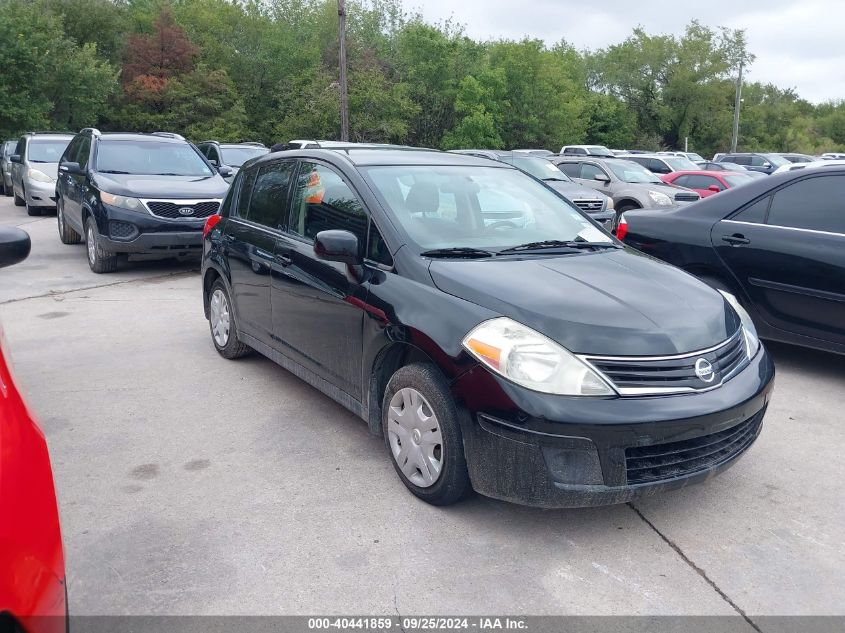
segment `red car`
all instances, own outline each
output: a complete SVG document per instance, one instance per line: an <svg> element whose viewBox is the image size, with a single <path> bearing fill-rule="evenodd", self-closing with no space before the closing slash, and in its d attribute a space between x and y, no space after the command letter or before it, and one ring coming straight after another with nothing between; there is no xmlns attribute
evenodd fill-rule
<svg viewBox="0 0 845 633"><path fill-rule="evenodd" d="M726 189L736 187L752 181L753 177L739 172L723 171L707 171L703 170L691 171L679 171L659 176L663 182L680 186L696 191L703 199Z"/></svg>
<svg viewBox="0 0 845 633"><path fill-rule="evenodd" d="M67 606L63 549L53 477L46 441L16 387L11 374L10 359L4 341L4 333L0 325L0 631L22 631L26 633L60 633L67 629ZM14 228L0 228L0 268L26 259L30 249L30 238L24 231Z"/></svg>

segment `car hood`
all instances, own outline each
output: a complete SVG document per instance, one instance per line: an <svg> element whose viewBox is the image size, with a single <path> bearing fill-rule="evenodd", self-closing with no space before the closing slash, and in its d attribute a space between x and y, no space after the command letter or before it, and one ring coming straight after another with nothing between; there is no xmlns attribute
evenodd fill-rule
<svg viewBox="0 0 845 633"><path fill-rule="evenodd" d="M546 184L570 200L576 199L597 200L603 200L607 196L589 187L572 182L560 181L545 181Z"/></svg>
<svg viewBox="0 0 845 633"><path fill-rule="evenodd" d="M433 260L429 269L434 284L441 290L492 310L528 326L554 340L573 352L601 355L670 355L704 349L721 343L737 330L740 318L721 295L687 273L630 249L557 256L527 256L523 259Z"/></svg>
<svg viewBox="0 0 845 633"><path fill-rule="evenodd" d="M29 168L36 169L42 172L50 177L55 181L57 179L58 171L58 163L50 163L30 162L28 165Z"/></svg>
<svg viewBox="0 0 845 633"><path fill-rule="evenodd" d="M143 198L178 199L223 198L229 186L219 174L204 177L200 176L169 176L106 174L98 173L94 176L96 184L99 189L115 194Z"/></svg>

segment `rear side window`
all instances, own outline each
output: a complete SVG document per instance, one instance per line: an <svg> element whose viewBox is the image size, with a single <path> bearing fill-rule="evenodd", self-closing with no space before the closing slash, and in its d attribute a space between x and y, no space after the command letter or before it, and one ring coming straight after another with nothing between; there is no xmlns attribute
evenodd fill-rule
<svg viewBox="0 0 845 633"><path fill-rule="evenodd" d="M718 186L721 191L725 187L715 178L711 176L701 175L688 175L686 178L686 184L681 185L691 188L700 189L708 189L710 186L714 185ZM680 185L679 179L674 182Z"/></svg>
<svg viewBox="0 0 845 633"><path fill-rule="evenodd" d="M291 160L262 166L258 171L252 189L252 193L247 217L249 221L269 227L276 228L280 227L284 221L291 178L295 163Z"/></svg>
<svg viewBox="0 0 845 633"><path fill-rule="evenodd" d="M336 229L349 231L356 235L362 248L367 242L368 217L358 198L337 172L326 166L310 162L302 162L297 178L296 188L291 209L289 228L293 233L312 240L320 231Z"/></svg>
<svg viewBox="0 0 845 633"><path fill-rule="evenodd" d="M747 156L732 156L730 157L723 157L721 162L730 162L741 165L746 166L751 165L751 158Z"/></svg>
<svg viewBox="0 0 845 633"><path fill-rule="evenodd" d="M237 202L236 215L241 218L247 218L249 209L250 199L253 187L258 171L257 169L252 169L247 171L243 178Z"/></svg>
<svg viewBox="0 0 845 633"><path fill-rule="evenodd" d="M759 224L763 224L765 221L766 213L768 209L771 198L771 196L767 196L748 206L730 219L737 221Z"/></svg>
<svg viewBox="0 0 845 633"><path fill-rule="evenodd" d="M845 176L831 175L805 179L794 183L774 194L768 216L768 224L772 225L838 233L845 233Z"/></svg>
<svg viewBox="0 0 845 633"><path fill-rule="evenodd" d="M560 163L556 165L561 171L571 178L575 178L580 177L580 163Z"/></svg>

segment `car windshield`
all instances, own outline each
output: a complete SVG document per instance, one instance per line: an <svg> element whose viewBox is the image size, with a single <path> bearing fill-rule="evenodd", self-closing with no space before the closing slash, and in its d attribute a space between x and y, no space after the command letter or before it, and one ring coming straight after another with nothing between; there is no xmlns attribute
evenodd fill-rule
<svg viewBox="0 0 845 633"><path fill-rule="evenodd" d="M615 155L607 148L603 146L587 146L587 151L589 155L597 157L614 157Z"/></svg>
<svg viewBox="0 0 845 633"><path fill-rule="evenodd" d="M32 138L29 142L27 152L27 158L30 162L43 163L58 163L66 148L72 139L71 138L55 139L46 139Z"/></svg>
<svg viewBox="0 0 845 633"><path fill-rule="evenodd" d="M675 171L682 171L699 170L698 166L686 157L670 156L666 156L661 158Z"/></svg>
<svg viewBox="0 0 845 633"><path fill-rule="evenodd" d="M575 207L527 175L515 169L480 166L374 166L363 171L387 206L415 243L424 251L439 249L480 249L494 251L535 242L561 241L613 244L612 239L578 212Z"/></svg>
<svg viewBox="0 0 845 633"><path fill-rule="evenodd" d="M569 177L565 174L556 166L547 160L542 158L536 157L512 156L514 157L503 157L502 161L511 164L520 169L541 180L550 180L571 181Z"/></svg>
<svg viewBox="0 0 845 633"><path fill-rule="evenodd" d="M778 167L789 164L791 162L781 156L774 154L765 154L763 155L773 166Z"/></svg>
<svg viewBox="0 0 845 633"><path fill-rule="evenodd" d="M624 182L631 183L662 183L662 181L654 174L641 165L632 161L618 160L607 161L607 165L615 175L618 178Z"/></svg>
<svg viewBox="0 0 845 633"><path fill-rule="evenodd" d="M96 171L107 173L119 173L141 175L163 175L209 177L214 173L191 146L186 143L177 143L148 140L110 140L103 139L97 147Z"/></svg>
<svg viewBox="0 0 845 633"><path fill-rule="evenodd" d="M728 174L723 176L724 180L732 187L737 187L748 183L753 181L752 177L742 174Z"/></svg>
<svg viewBox="0 0 845 633"><path fill-rule="evenodd" d="M223 146L221 150L223 164L234 167L241 167L246 161L263 155L269 153L269 149L265 147L235 146L231 147Z"/></svg>
<svg viewBox="0 0 845 633"><path fill-rule="evenodd" d="M696 153L687 153L687 158L692 161L695 162L700 162L705 160L703 157Z"/></svg>
<svg viewBox="0 0 845 633"><path fill-rule="evenodd" d="M13 154L16 147L17 143L16 141L6 141L3 147L3 156L9 156Z"/></svg>

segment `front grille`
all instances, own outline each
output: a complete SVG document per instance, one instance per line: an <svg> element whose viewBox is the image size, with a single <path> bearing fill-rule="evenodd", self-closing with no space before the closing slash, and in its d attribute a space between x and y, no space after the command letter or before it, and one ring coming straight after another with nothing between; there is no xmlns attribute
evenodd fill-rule
<svg viewBox="0 0 845 633"><path fill-rule="evenodd" d="M674 199L679 202L694 202L699 200L700 198L699 194L692 192L680 192L675 194Z"/></svg>
<svg viewBox="0 0 845 633"><path fill-rule="evenodd" d="M743 332L741 327L733 336L715 348L677 356L657 357L584 357L588 362L608 379L617 389L621 395L640 395L674 393L708 389L722 384L748 363ZM708 365L712 370L712 380L705 370Z"/></svg>
<svg viewBox="0 0 845 633"><path fill-rule="evenodd" d="M582 210L588 213L596 213L602 211L604 206L604 201L597 199L576 199L571 201Z"/></svg>
<svg viewBox="0 0 845 633"><path fill-rule="evenodd" d="M136 236L137 232L135 225L123 221L111 220L109 223L109 233L112 239L120 239L125 240L133 238Z"/></svg>
<svg viewBox="0 0 845 633"><path fill-rule="evenodd" d="M676 478L688 475L717 466L744 451L756 439L765 409L748 419L730 428L714 433L686 440L670 442L638 447L630 447L625 449L627 480L629 485Z"/></svg>
<svg viewBox="0 0 845 633"><path fill-rule="evenodd" d="M216 213L220 205L219 201L205 201L186 203L182 203L170 201L146 201L146 205L152 214L158 217L170 219L183 219L206 218ZM190 209L191 213L182 213L179 209Z"/></svg>

